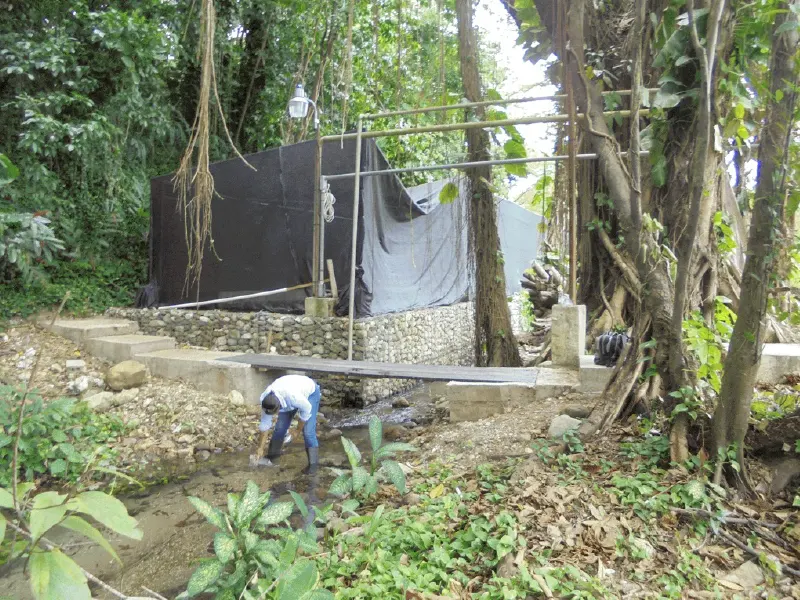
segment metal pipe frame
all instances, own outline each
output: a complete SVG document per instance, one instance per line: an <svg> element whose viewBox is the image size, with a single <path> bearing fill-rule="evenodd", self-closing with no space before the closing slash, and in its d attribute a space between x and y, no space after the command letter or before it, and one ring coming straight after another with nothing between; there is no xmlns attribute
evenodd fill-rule
<svg viewBox="0 0 800 600"><path fill-rule="evenodd" d="M348 361L353 361L353 341L354 319L356 261L357 247L358 221L360 194L361 149L362 141L363 117L359 115L356 136L356 157L354 178L353 218L352 225L351 260L349 299L348 328Z"/></svg>
<svg viewBox="0 0 800 600"><path fill-rule="evenodd" d="M559 95L528 97L509 99L489 100L476 102L434 106L415 109L410 109L362 115L365 120L376 120L374 119L438 112L485 106L496 106L527 103L541 101L550 101L563 100L567 98L567 94L557 94ZM627 96L631 95L631 90L621 90L601 92L604 97L615 93L621 96ZM660 88L649 88L647 92L657 92Z"/></svg>
<svg viewBox="0 0 800 600"><path fill-rule="evenodd" d="M550 116L533 116L490 121L481 121L461 123L456 123L408 128L370 131L326 136L322 137L323 142L356 139L364 139L441 132L500 127L515 125L519 125L543 123L563 123L569 121L569 114L559 114ZM619 116L625 118L630 116L631 110L622 110L618 111L607 111L602 114L606 116ZM642 116L649 116L649 109L638 112ZM576 115L578 119L584 118L584 114L580 113Z"/></svg>
<svg viewBox="0 0 800 600"><path fill-rule="evenodd" d="M457 163L440 165L413 167L360 172L359 177L370 177L384 175L392 175L416 172L424 172L444 170L449 170L487 166L567 161L569 157L567 154L545 157L531 157L512 159L503 159ZM348 173L324 176L323 180L332 181L353 178L357 173ZM599 157L594 153L584 153L575 155L576 160L593 160ZM641 151L640 156L649 156L649 151Z"/></svg>

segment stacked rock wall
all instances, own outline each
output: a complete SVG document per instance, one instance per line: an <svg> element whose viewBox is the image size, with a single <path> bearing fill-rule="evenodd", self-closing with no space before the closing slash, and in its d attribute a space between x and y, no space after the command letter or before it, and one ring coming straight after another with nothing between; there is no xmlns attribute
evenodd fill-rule
<svg viewBox="0 0 800 600"><path fill-rule="evenodd" d="M115 308L108 311L107 315L137 321L143 334L173 336L178 344L240 353L269 352L268 343L281 355L346 359L348 331L347 318L319 318L263 312L253 313L212 310L206 311ZM358 320L354 325L354 359L387 362L450 365L473 365L472 351L473 325L472 306L469 302L456 305L377 316ZM341 402L357 405L370 402L410 388L416 383L409 380L373 379L364 381L333 376L319 378L325 403Z"/></svg>

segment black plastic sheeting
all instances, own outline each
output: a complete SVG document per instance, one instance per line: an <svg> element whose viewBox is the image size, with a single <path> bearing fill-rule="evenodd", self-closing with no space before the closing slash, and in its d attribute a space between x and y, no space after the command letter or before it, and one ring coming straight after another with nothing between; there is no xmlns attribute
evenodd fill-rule
<svg viewBox="0 0 800 600"><path fill-rule="evenodd" d="M183 219L171 175L152 179L151 184L150 281L146 295L141 293L141 303L166 305L236 296L312 282L314 167L315 141L311 141L248 155L246 160L257 169L252 170L237 158L210 165L219 197L212 201L214 250L205 252L199 292L194 285L187 292L184 287L187 256ZM446 182L438 182L406 189L396 176L363 177L357 242L356 317L457 303L469 297L471 276L467 256L466 193L451 204L439 205L439 192ZM349 286L354 183L353 177L329 182L335 199L333 223L325 223L325 259L332 259L339 290L338 314L347 314ZM503 200L498 205L509 294L519 288L519 275L537 252L537 215ZM300 314L304 308L304 298L312 293L311 287L273 296L209 306L233 310L265 310ZM355 140L325 142L322 172L327 176L355 171ZM362 141L362 172L390 168L373 139Z"/></svg>

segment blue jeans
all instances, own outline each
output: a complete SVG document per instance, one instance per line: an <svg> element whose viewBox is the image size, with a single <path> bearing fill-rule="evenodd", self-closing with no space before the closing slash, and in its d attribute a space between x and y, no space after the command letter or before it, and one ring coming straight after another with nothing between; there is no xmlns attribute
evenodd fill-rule
<svg viewBox="0 0 800 600"><path fill-rule="evenodd" d="M308 399L312 407L310 419L305 423L303 430L303 435L306 448L315 448L319 446L316 433L316 422L321 396L321 391L318 384L314 391ZM284 439L289 429L291 422L298 410L293 409L279 412L273 435L279 439Z"/></svg>

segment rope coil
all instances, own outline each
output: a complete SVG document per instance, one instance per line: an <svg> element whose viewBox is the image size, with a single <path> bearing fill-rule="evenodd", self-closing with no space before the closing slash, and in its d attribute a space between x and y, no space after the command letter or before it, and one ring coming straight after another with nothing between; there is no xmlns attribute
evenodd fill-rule
<svg viewBox="0 0 800 600"><path fill-rule="evenodd" d="M330 184L326 181L322 190L321 199L322 197L322 212L323 218L326 223L331 223L334 218L334 209L333 205L335 204L336 200L334 196L330 191Z"/></svg>

